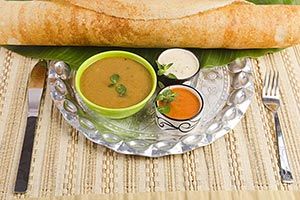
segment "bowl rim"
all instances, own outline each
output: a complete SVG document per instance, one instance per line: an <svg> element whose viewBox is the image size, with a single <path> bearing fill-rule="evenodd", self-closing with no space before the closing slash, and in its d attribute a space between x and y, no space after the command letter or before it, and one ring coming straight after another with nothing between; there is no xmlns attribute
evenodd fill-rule
<svg viewBox="0 0 300 200"><path fill-rule="evenodd" d="M92 56L83 62L78 69L75 76L75 88L80 97L84 100L85 103L90 105L93 109L105 111L110 112L127 111L138 108L149 101L149 100L155 92L156 91L157 81L156 73L153 67L152 66L146 59L139 55L131 52L119 50L109 50L111 51L107 51L96 54ZM80 88L80 83L81 77L84 71L88 68L94 63L100 60L107 58L111 58L112 57L121 57L130 59L135 61L139 63L145 67L149 72L151 76L152 84L152 88L148 95L142 100L139 102L135 104L128 107L120 108L110 108L101 106L96 104L92 102L84 96Z"/></svg>
<svg viewBox="0 0 300 200"><path fill-rule="evenodd" d="M160 113L157 109L158 105L158 101L155 101L155 109L163 116L168 119L180 122L190 121L197 117L199 115L200 115L205 105L204 104L204 99L202 93L196 89L191 86L182 84L177 84L173 85L170 85L166 87L161 89L157 94L157 95L164 91L164 90L174 88L185 88L193 92L198 98L201 102L201 107L196 114L189 118L183 119L178 119L170 117L163 113Z"/></svg>

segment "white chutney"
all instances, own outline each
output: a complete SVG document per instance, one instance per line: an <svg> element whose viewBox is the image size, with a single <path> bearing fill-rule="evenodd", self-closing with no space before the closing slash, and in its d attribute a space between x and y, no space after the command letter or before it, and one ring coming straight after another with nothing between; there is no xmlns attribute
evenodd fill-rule
<svg viewBox="0 0 300 200"><path fill-rule="evenodd" d="M191 77L198 72L200 65L199 67L199 62L196 56L191 52L185 49L173 48L174 49L169 49L162 52L158 58L158 63L163 64L161 65L166 64L173 63L173 64L164 74L164 75L168 75L169 73L174 74L177 78L178 79L186 79Z"/></svg>

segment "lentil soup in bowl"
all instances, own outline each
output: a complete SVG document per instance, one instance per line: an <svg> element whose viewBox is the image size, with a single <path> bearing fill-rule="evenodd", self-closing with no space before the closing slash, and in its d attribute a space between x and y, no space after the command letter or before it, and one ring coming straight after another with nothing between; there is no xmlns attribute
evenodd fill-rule
<svg viewBox="0 0 300 200"><path fill-rule="evenodd" d="M79 95L88 107L99 114L109 118L118 119L124 118L134 114L144 107L156 90L156 73L152 66L143 58L133 53L124 51L109 51L100 53L93 56L86 60L79 68L76 74L75 81L76 89Z"/></svg>

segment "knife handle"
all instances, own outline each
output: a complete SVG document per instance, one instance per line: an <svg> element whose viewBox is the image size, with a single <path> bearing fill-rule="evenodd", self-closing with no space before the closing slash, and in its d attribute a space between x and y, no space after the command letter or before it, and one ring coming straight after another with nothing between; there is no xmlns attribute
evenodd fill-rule
<svg viewBox="0 0 300 200"><path fill-rule="evenodd" d="M19 163L18 171L14 191L17 193L22 193L26 192L28 184L29 175L30 167L31 162L33 145L35 132L36 127L37 117L27 117L27 122L25 134L23 143L21 155Z"/></svg>

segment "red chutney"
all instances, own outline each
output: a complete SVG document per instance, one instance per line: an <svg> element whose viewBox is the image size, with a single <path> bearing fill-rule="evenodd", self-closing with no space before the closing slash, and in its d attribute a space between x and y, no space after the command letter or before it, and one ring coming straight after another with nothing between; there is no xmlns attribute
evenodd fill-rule
<svg viewBox="0 0 300 200"><path fill-rule="evenodd" d="M169 103L170 108L170 112L164 115L174 119L183 120L191 118L195 116L199 111L202 105L198 98L195 94L188 90L184 88L173 88L170 90L179 94L176 97L177 100ZM162 106L163 104L162 102L158 102L159 106Z"/></svg>

